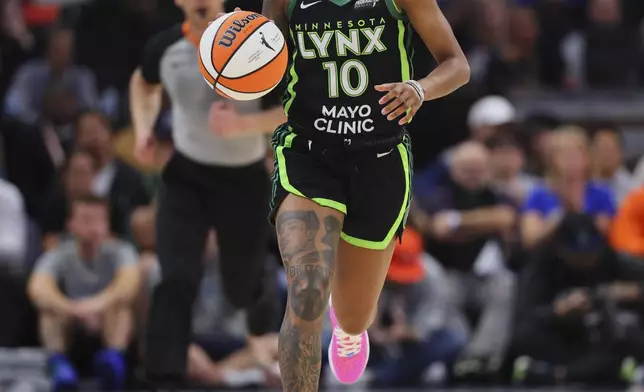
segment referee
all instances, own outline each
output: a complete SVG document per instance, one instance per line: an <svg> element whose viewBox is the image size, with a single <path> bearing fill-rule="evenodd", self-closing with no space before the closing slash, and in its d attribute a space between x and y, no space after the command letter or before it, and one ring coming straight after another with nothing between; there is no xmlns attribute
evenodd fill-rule
<svg viewBox="0 0 644 392"><path fill-rule="evenodd" d="M191 340L192 309L203 272L202 262L207 233L213 226L216 230L220 247L222 283L229 300L236 306L247 310L250 346L260 361L266 356L268 348L261 337L272 327L275 300L269 287L271 277L263 276L269 226L267 220L270 192L269 180L263 162L267 148L264 134L286 120L280 107L262 112L258 101L230 102L242 116L240 123L242 137L220 138L209 127L209 112L213 105L220 107L224 100L203 81L197 60L198 41L207 26L223 9L223 0L175 0L184 13L185 23L162 32L148 42L141 65L133 74L130 84L130 107L136 139L136 157L148 165L154 158L153 128L160 111L163 89L167 91L172 103L173 137L176 150L162 173L162 185L158 196L157 241L162 278L153 295L145 342L146 374L148 381L157 387L182 386L186 379L187 348Z"/></svg>

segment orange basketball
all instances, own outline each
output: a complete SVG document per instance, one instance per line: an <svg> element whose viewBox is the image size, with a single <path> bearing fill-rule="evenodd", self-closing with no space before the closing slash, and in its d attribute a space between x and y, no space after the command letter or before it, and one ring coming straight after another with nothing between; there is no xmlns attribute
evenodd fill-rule
<svg viewBox="0 0 644 392"><path fill-rule="evenodd" d="M224 15L210 24L200 39L199 52L200 69L206 82L222 96L238 100L250 100L259 98L267 94L277 86L285 73L288 61L288 52L285 38L277 26L270 20L258 13L238 11Z"/></svg>

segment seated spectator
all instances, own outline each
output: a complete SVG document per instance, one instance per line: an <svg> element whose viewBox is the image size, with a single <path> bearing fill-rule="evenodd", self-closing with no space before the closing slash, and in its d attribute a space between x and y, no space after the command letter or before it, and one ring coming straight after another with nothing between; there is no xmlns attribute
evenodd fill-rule
<svg viewBox="0 0 644 392"><path fill-rule="evenodd" d="M523 270L519 283L517 322L511 351L515 359L515 382L528 384L585 383L589 386L617 382L620 376L631 382L634 375L633 361L624 359L633 357L641 361L644 354L644 327L642 323L644 267L640 261L621 258L612 250L590 215L569 214L563 220L551 238Z"/></svg>
<svg viewBox="0 0 644 392"><path fill-rule="evenodd" d="M474 103L470 109L468 115L467 122L470 132L470 139L479 142L484 143L489 139L503 130L507 130L516 119L516 110L512 104L505 98L500 96L487 96ZM424 194L428 194L433 191L433 187L448 177L453 153L456 147L452 147L441 153L436 162L416 175L414 181L414 188L417 193Z"/></svg>
<svg viewBox="0 0 644 392"><path fill-rule="evenodd" d="M637 185L634 177L625 166L622 144L623 140L619 130L615 126L607 125L599 125L593 133L591 142L592 152L593 174L594 179L605 184L612 189L618 205Z"/></svg>
<svg viewBox="0 0 644 392"><path fill-rule="evenodd" d="M613 248L620 253L644 259L644 188L640 188L627 195L618 210L610 229L610 242Z"/></svg>
<svg viewBox="0 0 644 392"><path fill-rule="evenodd" d="M205 272L194 309L193 326L194 342L188 349L188 375L194 381L210 387L241 387L254 385L267 386L279 386L279 372L277 368L277 334L268 334L262 337L264 344L271 346L270 352L273 363L273 369L264 369L246 343L247 331L244 311L238 311L223 295L221 277L219 272L218 251L215 234L212 230L206 245L204 268ZM152 290L160 279L161 267L157 262L150 271L148 285Z"/></svg>
<svg viewBox="0 0 644 392"><path fill-rule="evenodd" d="M27 239L28 221L22 196L17 188L12 184L0 178L0 268L17 273L21 273L25 272L26 266L24 265L27 249Z"/></svg>
<svg viewBox="0 0 644 392"><path fill-rule="evenodd" d="M442 364L449 367L456 358L465 344L465 332L455 328L454 317L448 306L447 290L442 267L433 260L426 260L422 236L411 229L406 229L401 244L396 246L383 291L379 300L379 314L370 330L370 340L372 347L371 369L373 376L372 382L374 386L381 388L410 387L419 386L423 373L433 364ZM379 355L396 349L400 350L400 355L395 356ZM387 325L383 322L386 317L390 321Z"/></svg>
<svg viewBox="0 0 644 392"><path fill-rule="evenodd" d="M525 155L515 135L511 134L504 134L492 137L486 144L490 152L491 183L493 188L500 194L512 201L517 206L521 206L525 198L538 183L538 179L532 176L527 174L523 171L525 164Z"/></svg>
<svg viewBox="0 0 644 392"><path fill-rule="evenodd" d="M550 144L555 131L560 125L559 121L555 118L550 116L539 114L534 114L527 118L522 125L523 135L527 140L526 152L527 154L527 172L536 176L542 177L546 171L548 151L550 150Z"/></svg>
<svg viewBox="0 0 644 392"><path fill-rule="evenodd" d="M631 27L628 23L624 23L622 12L622 0L588 0L588 19L584 30L585 46L584 56L587 82L591 88L629 88L637 79L637 75L642 63L637 58L639 50L637 29Z"/></svg>
<svg viewBox="0 0 644 392"><path fill-rule="evenodd" d="M92 108L97 104L98 98L94 77L88 69L73 65L74 32L71 28L59 27L50 32L46 58L27 62L18 70L7 93L4 110L6 114L28 124L34 124L40 120L45 107L45 93L48 87L55 86L59 89L70 92L79 108Z"/></svg>
<svg viewBox="0 0 644 392"><path fill-rule="evenodd" d="M458 146L454 152L449 180L429 195L416 195L416 202L410 216L414 224L426 238L426 250L446 269L449 303L454 309L463 310L467 304L481 314L473 328L472 338L463 354L461 369L478 369L472 372L487 373L495 369L505 349L512 314L511 309L514 281L513 275L506 269L502 238L514 229L516 220L515 209L491 189L489 182L489 153L481 143L467 142Z"/></svg>
<svg viewBox="0 0 644 392"><path fill-rule="evenodd" d="M111 215L110 226L112 232L120 236L124 235L128 232L129 217L134 208L150 203L150 199L143 182L143 178L141 174L115 156L112 141L112 130L108 119L98 111L87 111L79 115L76 122L76 145L80 148L88 151L97 158L98 170L92 185L93 195L104 198L109 198Z"/></svg>
<svg viewBox="0 0 644 392"><path fill-rule="evenodd" d="M536 187L527 198L522 209L521 231L523 246L530 249L538 245L554 231L563 216L568 212L581 212L586 213L594 217L599 229L606 233L616 209L613 193L608 187L589 180L591 167L590 162L588 140L583 128L567 127L558 130L552 137L551 144L551 149L548 161L548 173L544 184Z"/></svg>
<svg viewBox="0 0 644 392"><path fill-rule="evenodd" d="M133 330L133 317L134 301L139 289L140 277L135 250L127 243L109 239L108 204L100 198L86 197L72 201L69 219L69 228L74 238L62 243L42 256L36 266L28 286L28 293L39 312L41 341L43 345L50 353L50 369L55 391L78 386L78 375L67 355L73 340L87 335L101 337L105 348L95 355L95 368L103 390L123 390L126 367L124 352L128 348ZM72 341L68 340L71 333Z"/></svg>
<svg viewBox="0 0 644 392"><path fill-rule="evenodd" d="M96 159L86 151L76 150L69 158L63 170L62 180L62 184L56 183L47 196L41 216L36 218L44 235L43 246L47 250L56 245L60 236L66 232L66 224L69 213L69 201L85 197L92 195L92 186L97 170L97 166Z"/></svg>

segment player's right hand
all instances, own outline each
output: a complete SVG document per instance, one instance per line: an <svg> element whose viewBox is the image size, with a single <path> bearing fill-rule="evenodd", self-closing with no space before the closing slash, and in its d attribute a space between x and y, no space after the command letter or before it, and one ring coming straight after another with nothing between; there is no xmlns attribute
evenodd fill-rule
<svg viewBox="0 0 644 392"><path fill-rule="evenodd" d="M156 141L152 135L145 136L141 136L137 135L136 137L134 154L137 160L142 164L148 166L154 165L156 156Z"/></svg>

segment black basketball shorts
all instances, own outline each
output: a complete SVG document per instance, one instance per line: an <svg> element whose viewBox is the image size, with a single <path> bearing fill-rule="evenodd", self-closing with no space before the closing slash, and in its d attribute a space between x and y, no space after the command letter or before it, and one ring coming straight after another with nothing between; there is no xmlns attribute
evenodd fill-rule
<svg viewBox="0 0 644 392"><path fill-rule="evenodd" d="M343 213L345 216L341 238L352 245L373 250L384 250L395 236L401 236L405 226L412 195L411 184L413 170L410 137L405 134L399 144L378 148L373 147L351 150L338 146L333 148L325 147L314 141L309 140L303 135L296 135L290 126L284 124L275 131L271 142L275 153L272 181L272 195L270 221L274 225L278 209L288 194L293 194L313 201L322 206L332 208Z"/></svg>

